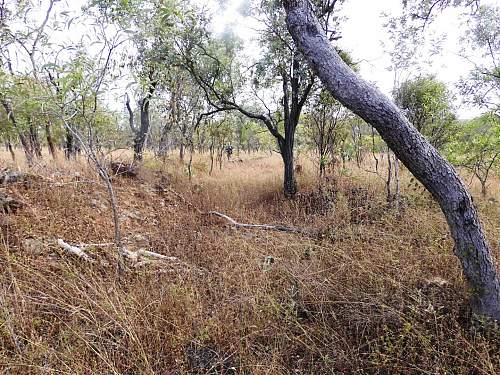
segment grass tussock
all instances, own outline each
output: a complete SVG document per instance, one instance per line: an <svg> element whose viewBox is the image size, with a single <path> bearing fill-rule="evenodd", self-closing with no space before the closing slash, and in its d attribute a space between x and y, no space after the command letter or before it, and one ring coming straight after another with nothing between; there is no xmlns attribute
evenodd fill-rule
<svg viewBox="0 0 500 375"><path fill-rule="evenodd" d="M196 157L194 179L189 183L182 165L175 161L146 160L138 179L114 178L125 245L132 249L145 248L178 258L192 267L180 267L167 263L128 268L120 280L115 279L113 247L93 246L87 250L98 262L89 265L64 253L56 244L58 237L73 244L113 242L113 226L105 187L84 163L54 162L30 171L37 176L28 184L8 185L3 190L23 203L19 211L1 216L0 269L0 368L7 374L186 374L190 373L287 374L496 374L500 371L500 333L471 324L465 285L447 227L438 207L427 194L409 187L409 176L403 175L401 211L387 208L383 180L351 165L348 172L318 187L311 163L303 158L304 173L299 176L301 192L295 201L286 201L281 194L281 166L278 156L250 155L241 163L227 163L209 177L207 158ZM223 220L206 214L210 210L220 211L242 222L292 225L317 231L317 238L285 233L230 228ZM497 199L476 199L487 236L498 260L500 216ZM498 198L498 179L490 185L491 198Z"/></svg>

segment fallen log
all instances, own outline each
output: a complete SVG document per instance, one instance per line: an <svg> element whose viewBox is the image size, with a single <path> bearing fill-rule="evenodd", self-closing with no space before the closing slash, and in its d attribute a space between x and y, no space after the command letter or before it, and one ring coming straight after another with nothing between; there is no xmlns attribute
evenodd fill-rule
<svg viewBox="0 0 500 375"><path fill-rule="evenodd" d="M233 226L239 228L244 228L257 229L278 231L290 233L294 233L301 234L309 236L315 236L318 234L312 231L300 228L284 226L280 225L260 224L255 224L241 223L224 214L215 211L211 211L207 214L216 216L222 218L226 220Z"/></svg>

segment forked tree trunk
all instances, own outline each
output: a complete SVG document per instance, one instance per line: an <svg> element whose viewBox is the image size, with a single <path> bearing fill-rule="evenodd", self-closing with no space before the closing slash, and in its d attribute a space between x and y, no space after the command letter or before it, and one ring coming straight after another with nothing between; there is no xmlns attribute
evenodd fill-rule
<svg viewBox="0 0 500 375"><path fill-rule="evenodd" d="M144 148L147 134L148 134L150 125L149 114L149 98L144 98L139 102L140 106L140 125L135 135L134 142L134 161L142 161Z"/></svg>
<svg viewBox="0 0 500 375"><path fill-rule="evenodd" d="M129 112L129 118L130 126L135 134L134 139L134 161L143 161L143 153L147 136L149 132L150 126L150 116L149 112L150 106L150 101L155 93L156 87L158 82L153 79L153 72L150 72L149 77L149 88L144 98L139 101L140 113L140 124L138 129L135 129L133 125L133 115L128 102L128 95L126 104Z"/></svg>
<svg viewBox="0 0 500 375"><path fill-rule="evenodd" d="M471 290L471 305L473 312L479 315L500 321L500 285L496 268L471 197L465 186L454 169L409 122L398 108L385 96L372 86L356 75L342 60L330 44L313 12L309 0L284 0L284 5L287 15L286 22L293 39L325 86L338 101L376 128L379 133L395 154L418 180L422 183L438 202L445 216L455 243L454 251L462 265L463 271Z"/></svg>

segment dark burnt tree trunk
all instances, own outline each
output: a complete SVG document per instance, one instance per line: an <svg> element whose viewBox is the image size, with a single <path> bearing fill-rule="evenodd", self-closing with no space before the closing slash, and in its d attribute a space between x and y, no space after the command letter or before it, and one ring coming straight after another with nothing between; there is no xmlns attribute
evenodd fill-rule
<svg viewBox="0 0 500 375"><path fill-rule="evenodd" d="M13 127L18 134L20 142L23 148L28 164L32 164L34 156L34 153L32 149L30 141L23 132L18 126L16 119L8 101L2 97L0 100L3 107L6 112L8 118L11 122Z"/></svg>
<svg viewBox="0 0 500 375"><path fill-rule="evenodd" d="M53 159L56 159L56 149L51 132L51 128L52 124L49 120L45 125L46 138L49 151Z"/></svg>
<svg viewBox="0 0 500 375"><path fill-rule="evenodd" d="M473 312L479 315L500 321L500 285L497 272L488 243L485 238L477 212L469 193L455 170L417 130L410 123L394 103L372 86L356 75L342 60L328 41L321 28L308 0L284 0L284 6L287 13L287 26L296 44L325 86L338 101L376 128L383 139L394 152L396 156L427 189L438 202L445 216L455 243L454 251L462 265L463 271L471 290L470 302Z"/></svg>
<svg viewBox="0 0 500 375"><path fill-rule="evenodd" d="M143 161L143 153L146 139L149 129L150 125L149 108L150 103L149 98L145 97L139 101L140 111L140 125L138 130L135 135L134 140L134 161Z"/></svg>
<svg viewBox="0 0 500 375"><path fill-rule="evenodd" d="M134 121L133 112L130 106L130 103L128 95L126 95L126 105L129 116L129 124L134 136L134 160L135 162L143 160L143 153L146 140L150 127L150 113L149 115L150 102L156 89L156 87L158 82L154 80L152 70L149 74L149 87L145 96L139 101L140 117L140 123L139 127L134 126Z"/></svg>
<svg viewBox="0 0 500 375"><path fill-rule="evenodd" d="M283 104L284 126L284 137L276 137L284 165L284 193L285 197L290 199L294 198L298 190L294 172L294 146L296 129L300 118L300 114L314 83L314 78L310 76L310 80L305 86L301 93L301 83L300 72L299 51L294 51L291 64L291 76L284 68L281 73L282 78L283 96L282 102Z"/></svg>
<svg viewBox="0 0 500 375"><path fill-rule="evenodd" d="M65 146L64 150L66 158L69 160L76 157L76 148L74 136L69 128L66 131L65 142Z"/></svg>
<svg viewBox="0 0 500 375"><path fill-rule="evenodd" d="M29 138L31 145L31 147L35 154L38 158L42 158L42 148L39 139L38 130L37 126L31 123L31 121L30 120L29 133Z"/></svg>
<svg viewBox="0 0 500 375"><path fill-rule="evenodd" d="M10 139L7 139L6 143L6 147L10 154L13 162L14 160L15 162L15 153L11 142Z"/></svg>

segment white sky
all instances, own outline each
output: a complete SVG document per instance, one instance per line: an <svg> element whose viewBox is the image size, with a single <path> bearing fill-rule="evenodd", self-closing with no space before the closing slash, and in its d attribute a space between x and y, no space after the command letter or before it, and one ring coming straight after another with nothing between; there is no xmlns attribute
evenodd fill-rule
<svg viewBox="0 0 500 375"><path fill-rule="evenodd" d="M346 0L342 8L342 15L346 17L341 26L342 36L339 42L339 46L346 51L350 52L355 61L359 61L360 74L367 80L376 84L385 94L389 95L393 87L394 77L393 72L389 71L390 59L382 46L382 42L388 42L388 34L383 25L385 21L381 13L398 14L401 9L402 0ZM437 18L428 31L440 35L445 35L442 54L433 59L432 64L421 67L423 73L434 74L448 86L457 96L456 106L460 118L470 118L482 113L480 109L463 105L455 87L460 77L466 76L473 67L471 63L459 55L461 49L460 37L463 32L460 15L460 10L449 8ZM238 13L238 9L244 0L227 0L227 10L218 14L214 21L214 29L220 33L225 27L232 27L243 40L251 40L253 34L252 27L256 27L255 21L248 17L243 17ZM483 0L482 4L495 3L495 0Z"/></svg>
<svg viewBox="0 0 500 375"><path fill-rule="evenodd" d="M383 26L384 20L381 13L396 14L400 11L402 0L345 0L342 10L342 14L345 18L341 25L342 37L339 42L339 46L350 53L355 61L359 61L360 74L367 80L374 83L389 96L393 86L393 73L387 69L390 65L389 57L382 47L382 42L388 42L388 34ZM425 73L436 74L439 79L447 83L450 89L455 90L454 86L462 76L466 76L474 66L458 55L461 48L459 40L462 32L459 11L455 9L448 9L433 23L429 31L447 36L443 45L443 53L435 58L430 65L424 65L421 70ZM253 29L259 28L257 21L250 17L244 17L238 11L244 0L225 0L225 8L221 10L216 5L218 0L195 0L200 3L210 4L213 8L215 16L213 24L214 31L219 33L228 28L233 29L237 35L245 41L247 46L246 55L255 55L256 43L251 40L256 34ZM78 15L82 6L86 4L86 0L64 0L55 4L55 15L63 9L70 10L70 14ZM457 94L456 106L460 118L471 118L482 112L476 108L468 108L460 103L460 98ZM69 31L54 38L64 40L78 40L84 32L81 25L71 27ZM47 1L40 0L40 16L42 20L47 6ZM495 0L483 0L482 3L495 3Z"/></svg>

